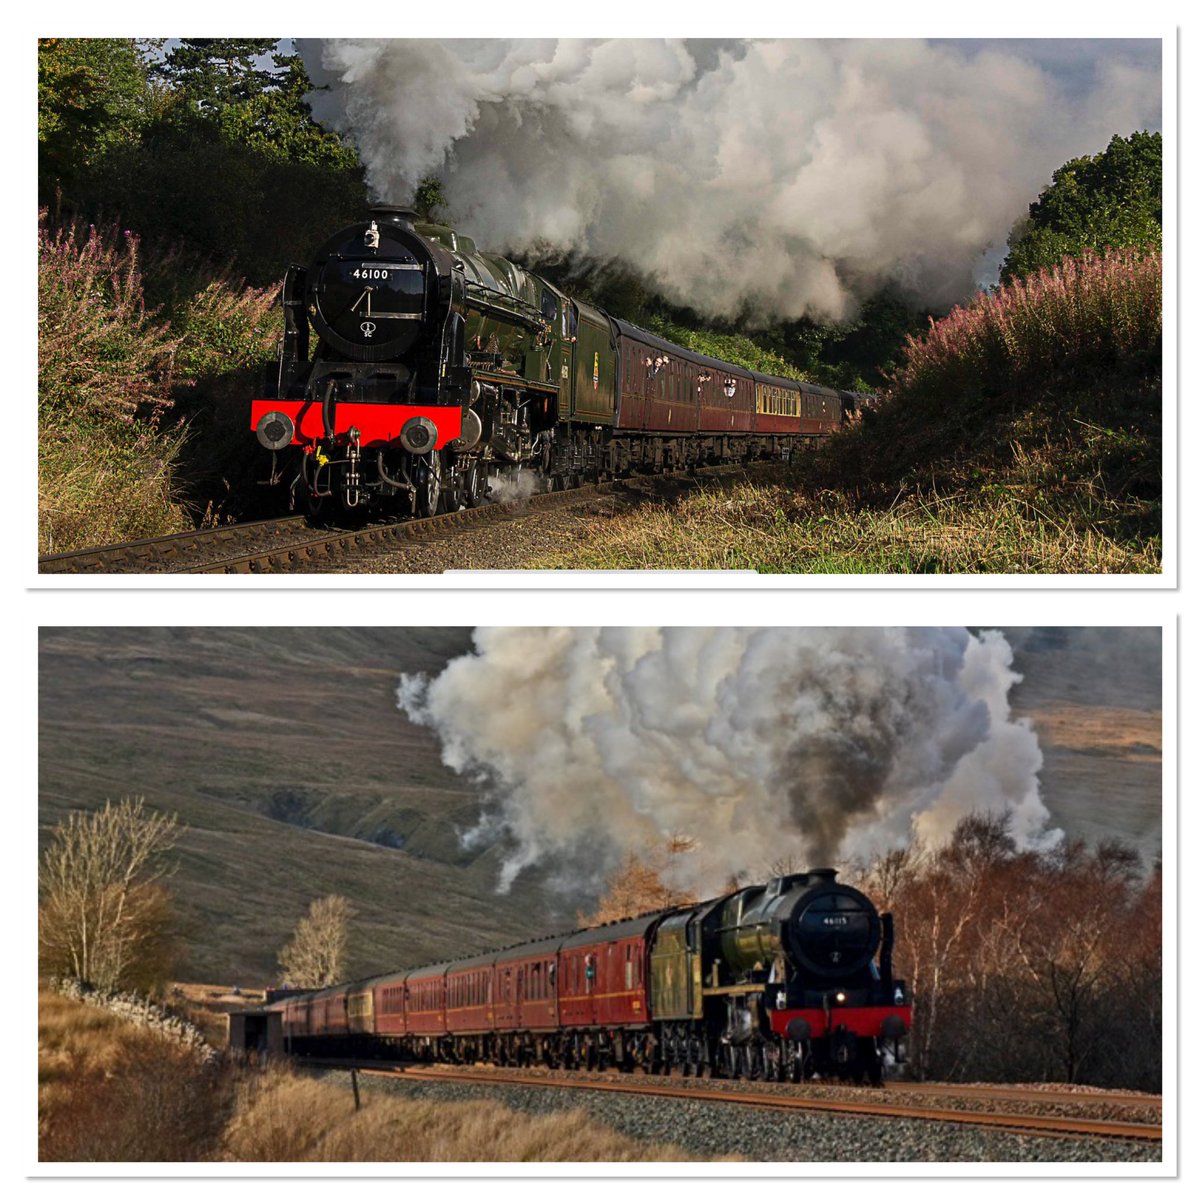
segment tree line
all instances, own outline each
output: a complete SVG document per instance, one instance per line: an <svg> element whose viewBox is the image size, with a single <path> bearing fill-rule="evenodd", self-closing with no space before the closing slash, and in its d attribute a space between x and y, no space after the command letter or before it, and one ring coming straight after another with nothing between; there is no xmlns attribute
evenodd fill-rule
<svg viewBox="0 0 1200 1200"><path fill-rule="evenodd" d="M276 283L291 260L361 213L367 200L363 169L354 147L315 123L305 97L313 88L300 56L280 51L278 39L183 39L167 48L162 39L40 39L39 44L39 204L65 220L78 217L97 224L116 219L152 246L181 244L260 286Z"/></svg>
<svg viewBox="0 0 1200 1200"><path fill-rule="evenodd" d="M1005 815L977 814L962 818L947 844L933 849L916 843L883 855L858 870L856 881L882 909L896 913L896 971L909 979L915 1001L910 1065L917 1077L944 1080L1057 1081L1160 1091L1162 1074L1162 864L1145 871L1136 851L1114 839L1092 846L1071 838L1050 850L1018 850Z"/></svg>

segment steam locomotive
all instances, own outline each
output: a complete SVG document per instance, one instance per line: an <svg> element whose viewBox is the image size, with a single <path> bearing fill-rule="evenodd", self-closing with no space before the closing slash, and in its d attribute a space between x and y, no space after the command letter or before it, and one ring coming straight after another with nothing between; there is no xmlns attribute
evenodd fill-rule
<svg viewBox="0 0 1200 1200"><path fill-rule="evenodd" d="M308 266L290 266L283 287L284 332L273 395L251 401L251 426L272 458L268 484L288 483L292 499L318 512L327 502L348 509L387 507L421 516L483 502L492 476L535 472L549 487L564 488L584 479L789 455L802 441L830 434L856 415L863 396L750 371L679 347L565 293L508 260L478 251L472 240L443 225L417 222L411 210L376 206L366 220L339 231L320 248Z"/></svg>
<svg viewBox="0 0 1200 1200"><path fill-rule="evenodd" d="M297 1054L343 1054L574 1069L607 1067L795 1081L814 1075L880 1083L885 1059L901 1061L912 1010L905 983L892 974L893 921L858 890L836 882L834 870L821 869L776 878L716 899L509 947L282 999L259 1015L275 1020L284 1050Z"/></svg>

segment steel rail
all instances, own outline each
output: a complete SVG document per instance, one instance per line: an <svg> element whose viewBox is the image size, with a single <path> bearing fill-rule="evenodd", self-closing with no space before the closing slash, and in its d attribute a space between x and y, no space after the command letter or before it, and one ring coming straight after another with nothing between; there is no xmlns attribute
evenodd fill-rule
<svg viewBox="0 0 1200 1200"><path fill-rule="evenodd" d="M957 1097L985 1100L991 1098L1033 1103L1072 1103L1084 1106L1105 1104L1126 1107L1162 1108L1162 1096L1145 1093L1076 1092L1050 1086L1033 1089L1007 1085L903 1082L891 1085L888 1090L923 1095Z"/></svg>
<svg viewBox="0 0 1200 1200"><path fill-rule="evenodd" d="M370 549L439 537L466 525L518 518L527 512L570 504L623 487L626 480L610 480L557 491L537 493L519 501L496 502L424 518L412 518L349 529L316 530L304 516L270 519L133 541L38 557L39 573L63 573L245 574L304 569L304 565ZM746 470L746 464L721 464L691 469L685 477L702 477ZM685 471L632 477L650 483L679 478ZM310 535L297 539L294 535L301 530Z"/></svg>
<svg viewBox="0 0 1200 1200"><path fill-rule="evenodd" d="M348 1069L410 1082L449 1082L578 1089L655 1098L738 1104L776 1111L795 1111L918 1120L988 1128L1025 1135L1103 1137L1142 1141L1162 1141L1160 1125L1094 1119L934 1108L924 1106L802 1097L793 1095L672 1087L658 1083L636 1083L575 1076L560 1078L477 1071L439 1067L406 1066L382 1067L377 1063L313 1059L311 1065Z"/></svg>
<svg viewBox="0 0 1200 1200"><path fill-rule="evenodd" d="M243 545L258 538L275 536L290 529L307 527L307 518L299 515L236 524L80 549L56 554L39 556L38 567L40 573L101 573L120 567L130 571L142 571L176 563L183 557L204 552L210 545L214 547Z"/></svg>

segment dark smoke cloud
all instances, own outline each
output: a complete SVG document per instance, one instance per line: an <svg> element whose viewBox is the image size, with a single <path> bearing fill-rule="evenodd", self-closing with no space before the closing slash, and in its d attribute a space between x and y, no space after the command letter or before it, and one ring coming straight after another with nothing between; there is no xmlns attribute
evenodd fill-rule
<svg viewBox="0 0 1200 1200"><path fill-rule="evenodd" d="M1029 722L1011 720L1007 694L1019 677L1011 669L1011 649L1001 634L948 629L507 629L477 630L474 652L451 662L438 677L402 676L398 703L411 719L438 731L448 766L483 783L489 806L474 839L506 842L510 848L500 882L505 887L525 868L539 863L594 884L629 851L642 851L672 833L688 833L700 844L678 867L688 885L718 888L725 878L785 855L815 866L903 843L913 831L936 845L971 811L1008 812L1021 846L1053 843L1038 785L1041 754Z"/></svg>

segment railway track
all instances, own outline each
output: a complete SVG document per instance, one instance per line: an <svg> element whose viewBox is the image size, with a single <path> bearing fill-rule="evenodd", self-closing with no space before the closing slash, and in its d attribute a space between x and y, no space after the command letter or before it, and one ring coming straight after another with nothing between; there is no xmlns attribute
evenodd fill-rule
<svg viewBox="0 0 1200 1200"><path fill-rule="evenodd" d="M901 1090L908 1093L985 1101L990 1099L1034 1103L1060 1103L1077 1105L1081 1107L1108 1105L1156 1110L1161 1113L1163 1097L1146 1093L1076 1092L1064 1088L1042 1087L1032 1088L1016 1086L930 1083L904 1083Z"/></svg>
<svg viewBox="0 0 1200 1200"><path fill-rule="evenodd" d="M401 1081L419 1083L438 1082L572 1089L675 1100L733 1104L769 1110L917 1120L991 1129L1002 1132L1049 1137L1102 1138L1162 1142L1161 1124L1028 1113L934 1107L928 1104L797 1095L793 1092L738 1091L702 1086L698 1081L690 1085L673 1085L658 1078L640 1080L604 1078L590 1075L549 1076L496 1068L479 1069L413 1065L381 1066L373 1061L309 1059L311 1066L355 1071ZM1004 1088L1027 1101L1040 1101L1046 1093ZM973 1098L984 1097L994 1089L965 1089ZM1077 1094L1055 1093L1055 1097L1069 1095L1073 1100Z"/></svg>
<svg viewBox="0 0 1200 1200"><path fill-rule="evenodd" d="M576 503L625 486L622 480L586 484L563 491L539 493L517 502L499 502L430 517L366 525L356 528L320 529L301 516L265 520L145 539L38 557L39 573L74 574L250 574L301 571L310 566L362 552L453 535L458 528L511 519L524 513ZM698 478L746 470L745 466L722 466L695 469L690 473ZM660 478L677 480L678 473ZM661 477L638 477L644 481Z"/></svg>

